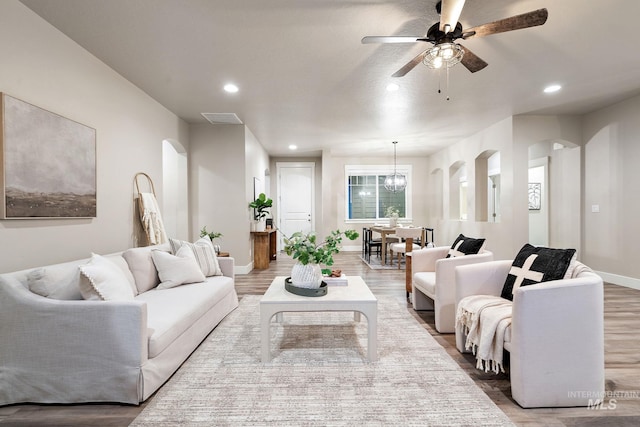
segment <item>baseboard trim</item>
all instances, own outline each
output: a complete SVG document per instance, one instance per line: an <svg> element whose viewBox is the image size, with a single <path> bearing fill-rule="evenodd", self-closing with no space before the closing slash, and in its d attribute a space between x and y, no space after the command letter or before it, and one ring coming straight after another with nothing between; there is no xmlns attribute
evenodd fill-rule
<svg viewBox="0 0 640 427"><path fill-rule="evenodd" d="M235 265L234 272L235 275L245 275L250 273L253 269L253 262L252 262L247 265L243 266L241 266Z"/></svg>
<svg viewBox="0 0 640 427"><path fill-rule="evenodd" d="M598 271L595 272L602 277L604 281L610 283L634 289L640 290L640 279L625 276Z"/></svg>

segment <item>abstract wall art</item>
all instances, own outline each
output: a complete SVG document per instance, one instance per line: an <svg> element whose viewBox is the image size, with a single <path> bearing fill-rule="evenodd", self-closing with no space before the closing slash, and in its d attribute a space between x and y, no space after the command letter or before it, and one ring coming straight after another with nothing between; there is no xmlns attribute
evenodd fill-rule
<svg viewBox="0 0 640 427"><path fill-rule="evenodd" d="M96 130L89 127L10 96L3 93L0 106L1 133L0 138L0 166L2 170L0 176L0 189L2 198L1 219L58 218L96 218Z"/></svg>

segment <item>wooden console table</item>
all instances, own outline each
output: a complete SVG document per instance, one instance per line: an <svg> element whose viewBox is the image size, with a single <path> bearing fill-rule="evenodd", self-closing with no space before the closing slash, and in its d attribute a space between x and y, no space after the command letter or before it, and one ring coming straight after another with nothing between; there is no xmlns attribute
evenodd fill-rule
<svg viewBox="0 0 640 427"><path fill-rule="evenodd" d="M261 232L250 232L254 240L253 249L254 247L254 263L253 267L256 269L267 269L271 260L276 260L277 237L275 228Z"/></svg>

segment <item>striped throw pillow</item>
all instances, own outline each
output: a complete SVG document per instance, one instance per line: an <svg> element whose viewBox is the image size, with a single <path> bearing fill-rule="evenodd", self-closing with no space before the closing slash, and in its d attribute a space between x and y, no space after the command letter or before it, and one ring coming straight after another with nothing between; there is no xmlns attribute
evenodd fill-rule
<svg viewBox="0 0 640 427"><path fill-rule="evenodd" d="M179 248L186 245L191 248L200 267L203 273L206 277L213 276L219 276L223 275L219 265L215 251L211 241L208 237L204 237L192 243L171 238L169 240L172 254L176 254Z"/></svg>

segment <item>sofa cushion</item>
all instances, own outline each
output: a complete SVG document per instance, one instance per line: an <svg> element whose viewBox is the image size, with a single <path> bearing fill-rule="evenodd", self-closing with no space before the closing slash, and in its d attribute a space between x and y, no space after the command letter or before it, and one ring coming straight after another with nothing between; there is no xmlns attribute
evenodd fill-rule
<svg viewBox="0 0 640 427"><path fill-rule="evenodd" d="M135 280L136 288L140 294L156 287L160 282L156 268L151 257L151 250L161 250L167 252L169 251L169 244L153 247L148 247L132 248L125 251L122 256L126 261Z"/></svg>
<svg viewBox="0 0 640 427"><path fill-rule="evenodd" d="M80 272L76 265L54 265L52 266L36 268L30 271L27 275L27 284L30 291L41 296L53 299L64 300L83 300L80 290L80 283L81 279Z"/></svg>
<svg viewBox="0 0 640 427"><path fill-rule="evenodd" d="M179 249L184 246L190 247L193 252L202 272L206 277L213 276L218 276L222 274L213 245L209 237L205 236L194 243L171 238L169 240L171 247L172 253L176 254Z"/></svg>
<svg viewBox="0 0 640 427"><path fill-rule="evenodd" d="M193 252L190 247L185 245L180 248L175 255L159 251L152 251L151 255L158 272L161 283L156 287L159 289L167 289L185 284L201 282L205 280L205 276L200 269Z"/></svg>
<svg viewBox="0 0 640 427"><path fill-rule="evenodd" d="M91 260L86 264L81 265L78 267L81 273L84 278L80 281L80 291L85 300L119 301L128 300L133 300L134 294L130 285L128 279L118 266L104 257L97 254L92 254Z"/></svg>
<svg viewBox="0 0 640 427"><path fill-rule="evenodd" d="M115 254L113 255L105 255L105 258L117 265L126 277L134 295L134 296L139 293L135 284L135 279L132 274L126 261L121 254Z"/></svg>
<svg viewBox="0 0 640 427"><path fill-rule="evenodd" d="M435 298L435 290L436 272L419 272L414 274L413 278L413 282L416 287L423 293L431 298Z"/></svg>
<svg viewBox="0 0 640 427"><path fill-rule="evenodd" d="M149 339L149 358L156 357L176 339L188 330L192 324L206 313L229 293L234 291L233 279L225 276L208 277L204 282L185 285L168 289L155 289L137 296L136 301L143 301L147 303L148 323L148 328L153 331Z"/></svg>
<svg viewBox="0 0 640 427"><path fill-rule="evenodd" d="M521 249L514 260L502 290L501 297L512 301L514 292L521 286L526 286L543 282L564 279L576 251L575 249L558 249L543 247L536 247L527 243Z"/></svg>
<svg viewBox="0 0 640 427"><path fill-rule="evenodd" d="M455 240L450 249L446 257L449 258L467 255L478 254L481 250L485 242L485 238L478 239L467 237L462 234L460 234Z"/></svg>

